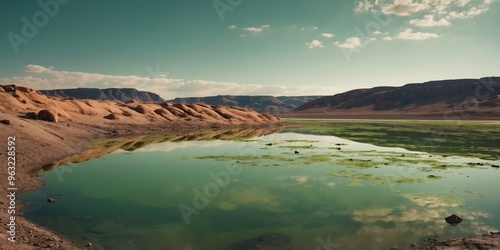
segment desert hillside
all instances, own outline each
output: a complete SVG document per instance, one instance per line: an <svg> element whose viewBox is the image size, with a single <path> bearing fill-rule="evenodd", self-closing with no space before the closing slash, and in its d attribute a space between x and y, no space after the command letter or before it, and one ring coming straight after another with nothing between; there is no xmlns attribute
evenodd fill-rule
<svg viewBox="0 0 500 250"><path fill-rule="evenodd" d="M132 88L109 88L105 89L91 88L77 88L73 89L64 89L44 90L40 90L41 93L48 96L67 97L73 97L77 99L109 100L126 101L132 99L143 102L162 102L166 101L158 95L154 93L146 91L140 91L136 89Z"/></svg>
<svg viewBox="0 0 500 250"><path fill-rule="evenodd" d="M244 96L222 95L217 96L201 97L175 98L169 102L178 103L202 103L212 105L226 105L250 108L261 113L280 113L292 110L306 103L320 98L322 96L277 96L279 97L271 96Z"/></svg>
<svg viewBox="0 0 500 250"><path fill-rule="evenodd" d="M144 103L133 100L129 100L124 102L118 101L112 101L82 100L71 97L66 98L60 97L51 97L44 95L40 92L29 88L12 85L0 86L0 111L4 111L9 110L18 112L22 117L27 118L43 120L54 122L94 118L101 119L103 123L127 123L134 124L148 122L165 122L178 121L205 124L236 125L244 125L274 123L280 122L279 118L266 114L260 114L248 108L239 108L224 106L214 106L203 104L172 104L167 102L157 103Z"/></svg>
<svg viewBox="0 0 500 250"><path fill-rule="evenodd" d="M488 78L435 81L409 84L399 87L377 87L369 89L359 89L331 96L321 98L305 104L288 113L285 117L318 117L341 118L420 118L443 119L500 119L500 78L496 77Z"/></svg>

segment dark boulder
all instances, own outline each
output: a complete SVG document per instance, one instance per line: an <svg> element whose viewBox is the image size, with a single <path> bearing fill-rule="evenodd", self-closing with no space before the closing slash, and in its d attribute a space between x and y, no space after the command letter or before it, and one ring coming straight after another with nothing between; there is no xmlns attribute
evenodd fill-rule
<svg viewBox="0 0 500 250"><path fill-rule="evenodd" d="M59 121L58 119L58 115L54 111L48 110L43 110L39 111L37 116L39 120L41 120L53 122L57 123Z"/></svg>
<svg viewBox="0 0 500 250"><path fill-rule="evenodd" d="M118 117L114 114L111 113L111 114L104 116L105 119L114 120L118 119Z"/></svg>
<svg viewBox="0 0 500 250"><path fill-rule="evenodd" d="M38 119L37 113L35 112L27 112L25 116L27 118L32 119L36 119L34 120Z"/></svg>
<svg viewBox="0 0 500 250"><path fill-rule="evenodd" d="M446 222L453 226L457 225L463 221L463 219L454 214L452 214L452 215L445 218Z"/></svg>

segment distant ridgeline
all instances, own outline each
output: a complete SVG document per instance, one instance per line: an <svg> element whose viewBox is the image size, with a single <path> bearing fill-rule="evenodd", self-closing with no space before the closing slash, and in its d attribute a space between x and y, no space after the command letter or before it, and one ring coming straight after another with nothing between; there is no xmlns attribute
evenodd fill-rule
<svg viewBox="0 0 500 250"><path fill-rule="evenodd" d="M285 111L292 110L308 102L321 98L321 96L281 96L277 97L271 96L242 96L222 95L217 96L201 97L176 98L167 102L180 103L204 103L210 105L219 105L236 106L250 108L260 113L280 113Z"/></svg>
<svg viewBox="0 0 500 250"><path fill-rule="evenodd" d="M373 111L381 111L402 110L411 107L415 110L428 107L436 107L438 104L441 107L452 107L458 105L467 105L468 102L474 102L469 104L481 109L500 107L500 77L486 77L488 78L433 81L422 83L413 83L398 87L376 87L368 89L358 89L322 98L306 103L294 110L297 111L306 112L316 110L321 110L325 112L337 110L356 110L362 108ZM457 107L455 108L466 108L468 107Z"/></svg>
<svg viewBox="0 0 500 250"><path fill-rule="evenodd" d="M66 89L44 90L40 90L41 93L49 96L70 97L77 99L109 100L113 100L124 101L128 100L133 99L143 102L162 102L166 101L158 95L154 93L145 91L140 91L136 89L132 88L110 88L106 89L90 88L76 88L74 89Z"/></svg>

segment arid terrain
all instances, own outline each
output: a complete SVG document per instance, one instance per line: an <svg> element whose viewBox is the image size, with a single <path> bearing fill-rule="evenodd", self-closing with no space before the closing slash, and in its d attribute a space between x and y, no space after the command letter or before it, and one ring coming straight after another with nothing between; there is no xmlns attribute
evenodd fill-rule
<svg viewBox="0 0 500 250"><path fill-rule="evenodd" d="M447 80L407 84L400 87L377 87L369 89L358 89L335 95L321 98L307 103L289 112L280 115L280 117L307 118L367 119L408 119L475 120L500 120L500 78L496 77L491 78Z"/></svg>
<svg viewBox="0 0 500 250"><path fill-rule="evenodd" d="M0 145L0 159L7 159L7 137L15 137L16 166L15 185L17 194L39 188L44 185L35 175L41 168L52 169L64 163L84 161L118 149L133 149L149 135L168 133L172 135L167 138L149 139L148 143L194 139L246 137L246 138L263 135L279 130L285 123L272 115L262 115L250 109L220 106L159 103L141 103L137 101L111 101L77 100L70 98L48 97L32 89L16 86L1 86L0 94L0 134L3 141ZM43 248L64 249L92 249L92 246L81 245L59 236L47 229L34 224L22 218L22 204L16 202L16 243L9 242L7 234L2 233L0 239L0 249L39 249ZM456 239L434 242L421 249L500 249L500 234L493 234L469 239ZM0 216L4 229L9 220L8 209L9 200L6 189L2 189ZM93 139L114 138L114 144L106 147L89 147L88 143ZM0 177L4 184L7 179L7 171L1 171Z"/></svg>

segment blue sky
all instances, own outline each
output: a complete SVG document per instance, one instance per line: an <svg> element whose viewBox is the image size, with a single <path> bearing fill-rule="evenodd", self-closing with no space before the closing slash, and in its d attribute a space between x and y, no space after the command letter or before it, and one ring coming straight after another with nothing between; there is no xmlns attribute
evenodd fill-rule
<svg viewBox="0 0 500 250"><path fill-rule="evenodd" d="M307 1L291 0L186 0L150 1L112 0L108 1L40 0L36 1L1 1L0 6L0 84L18 84L40 89L86 87L132 87L156 92L165 98L227 94L242 95L329 95L357 88L380 86L399 86L407 83L456 78L475 78L500 75L498 60L500 49L500 0L365 0L357 1L311 0Z"/></svg>

